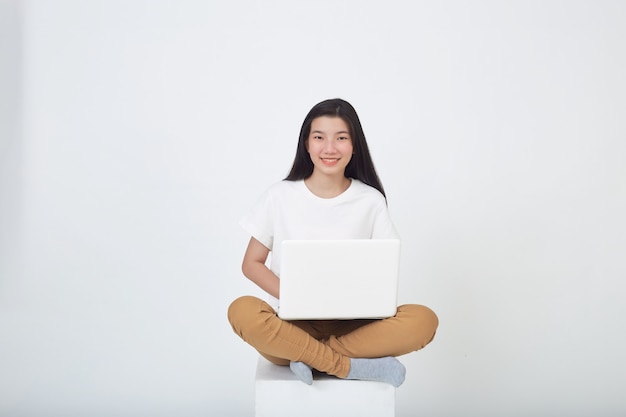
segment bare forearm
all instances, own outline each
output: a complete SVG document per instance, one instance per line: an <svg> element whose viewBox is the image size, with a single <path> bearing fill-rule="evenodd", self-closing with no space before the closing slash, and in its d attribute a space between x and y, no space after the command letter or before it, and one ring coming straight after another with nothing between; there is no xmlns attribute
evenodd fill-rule
<svg viewBox="0 0 626 417"><path fill-rule="evenodd" d="M243 265L243 271L244 275L266 292L276 298L279 298L279 279L266 265L258 262L251 262L248 264Z"/></svg>

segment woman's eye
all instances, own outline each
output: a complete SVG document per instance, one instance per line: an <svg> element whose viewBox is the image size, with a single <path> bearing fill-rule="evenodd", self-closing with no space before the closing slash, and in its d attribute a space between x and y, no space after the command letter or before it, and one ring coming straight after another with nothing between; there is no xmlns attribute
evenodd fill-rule
<svg viewBox="0 0 626 417"><path fill-rule="evenodd" d="M342 136L343 137L339 137L338 140L347 140L350 138L346 137Z"/></svg>

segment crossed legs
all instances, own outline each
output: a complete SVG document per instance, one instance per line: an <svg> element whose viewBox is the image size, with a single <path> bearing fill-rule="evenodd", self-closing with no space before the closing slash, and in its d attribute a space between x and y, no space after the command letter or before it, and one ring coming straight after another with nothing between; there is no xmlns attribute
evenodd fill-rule
<svg viewBox="0 0 626 417"><path fill-rule="evenodd" d="M394 357L421 349L433 339L438 323L437 316L427 307L416 305L405 305L398 307L398 313L393 317L380 320L357 320L301 321L288 322L279 318L273 308L264 301L252 296L244 296L235 300L229 307L228 317L234 331L268 360L279 365L292 365L292 370L307 383L311 368L342 378L383 380L397 386L402 383L404 376L404 367ZM362 360L371 358L375 361Z"/></svg>

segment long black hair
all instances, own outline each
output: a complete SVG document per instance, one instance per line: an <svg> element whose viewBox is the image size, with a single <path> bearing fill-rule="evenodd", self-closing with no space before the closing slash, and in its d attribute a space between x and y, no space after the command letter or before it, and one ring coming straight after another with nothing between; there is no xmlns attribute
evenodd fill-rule
<svg viewBox="0 0 626 417"><path fill-rule="evenodd" d="M384 190L373 163L362 127L358 116L352 105L344 100L337 98L323 101L315 105L309 112L305 118L300 131L296 154L291 170L285 180L294 181L308 178L313 172L314 166L306 146L310 133L312 121L316 118L323 116L338 117L345 121L349 128L353 146L353 155L345 170L345 177L357 179L381 192L385 196Z"/></svg>

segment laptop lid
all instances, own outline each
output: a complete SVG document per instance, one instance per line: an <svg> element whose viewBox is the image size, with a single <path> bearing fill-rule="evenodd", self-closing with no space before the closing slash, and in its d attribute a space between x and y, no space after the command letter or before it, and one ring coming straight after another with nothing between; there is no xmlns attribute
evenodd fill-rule
<svg viewBox="0 0 626 417"><path fill-rule="evenodd" d="M364 240L288 240L282 242L282 254L280 284L279 317L286 320L313 319L338 319L381 318L390 317L396 314L400 248L400 240Z"/></svg>

